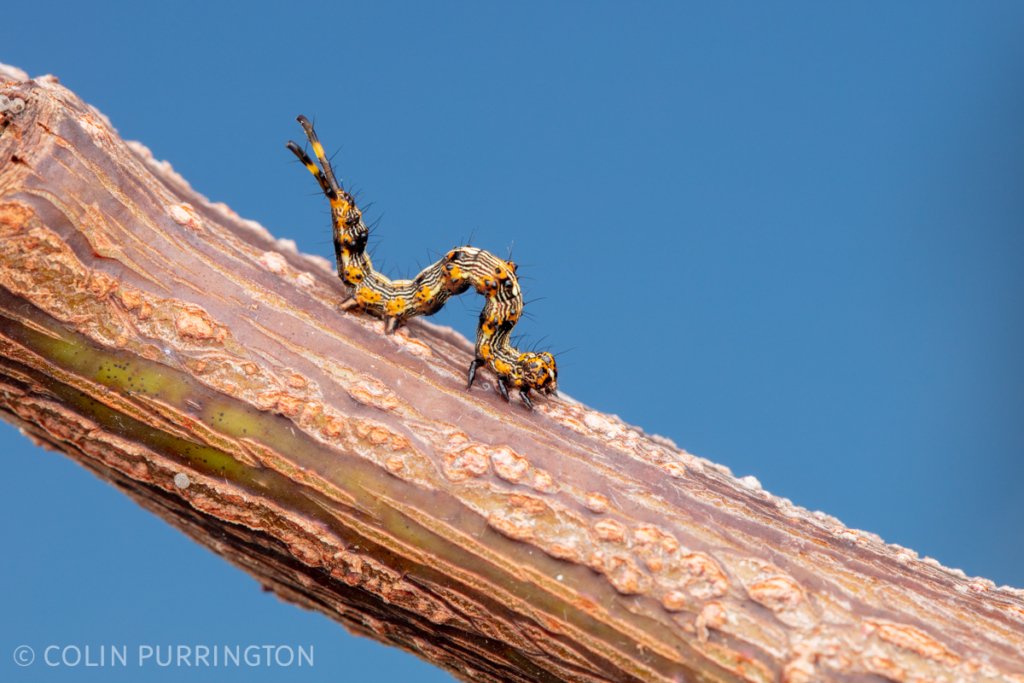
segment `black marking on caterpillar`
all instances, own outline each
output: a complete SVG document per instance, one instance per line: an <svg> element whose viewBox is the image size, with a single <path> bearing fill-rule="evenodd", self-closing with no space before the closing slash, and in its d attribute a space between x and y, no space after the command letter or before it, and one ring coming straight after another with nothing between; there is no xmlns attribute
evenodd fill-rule
<svg viewBox="0 0 1024 683"><path fill-rule="evenodd" d="M477 369L485 365L495 373L500 394L508 401L510 387L517 389L525 406L532 409L531 390L547 395L557 393L557 369L553 355L548 352L519 351L510 341L511 331L522 315L523 301L516 273L516 265L478 248L463 246L451 250L440 260L424 269L412 280L392 280L375 270L366 249L369 232L354 199L339 183L309 120L300 115L297 119L302 126L318 161L319 167L298 144L290 140L286 145L313 175L330 202L333 228L333 239L339 278L351 288L351 295L342 305L342 310L359 309L384 321L385 333L389 334L413 316L436 314L451 296L460 294L472 287L486 299L479 317L475 354L468 371L468 388L472 387Z"/></svg>

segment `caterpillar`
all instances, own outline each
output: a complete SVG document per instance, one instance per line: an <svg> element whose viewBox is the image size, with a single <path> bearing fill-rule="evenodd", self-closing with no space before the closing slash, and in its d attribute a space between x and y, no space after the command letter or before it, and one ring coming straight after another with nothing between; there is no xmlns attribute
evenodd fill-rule
<svg viewBox="0 0 1024 683"><path fill-rule="evenodd" d="M423 269L415 278L393 280L375 270L366 249L369 232L354 198L340 184L310 121L301 114L298 118L319 165L293 140L285 145L313 175L329 202L331 209L333 241L339 278L350 287L350 296L342 303L341 310L358 310L384 321L384 334L390 334L412 317L432 315L441 309L449 298L463 293L472 287L486 299L479 317L474 357L468 369L467 389L472 388L478 368L486 366L496 375L499 394L509 402L509 388L517 389L524 405L532 410L531 390L546 396L557 393L557 366L550 352L519 351L510 341L511 332L521 316L524 306L514 263L502 259L487 251L469 246L455 247L437 262Z"/></svg>

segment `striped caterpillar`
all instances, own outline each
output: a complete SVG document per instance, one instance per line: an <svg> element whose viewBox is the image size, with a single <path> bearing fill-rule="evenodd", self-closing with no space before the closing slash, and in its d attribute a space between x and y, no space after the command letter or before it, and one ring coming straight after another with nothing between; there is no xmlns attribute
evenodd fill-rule
<svg viewBox="0 0 1024 683"><path fill-rule="evenodd" d="M523 301L516 274L516 265L478 248L463 246L451 250L442 259L426 268L411 280L392 280L374 269L366 250L368 231L353 197L339 184L311 123L301 114L298 119L312 147L319 167L296 142L288 141L287 146L313 175L330 203L334 244L339 278L351 288L351 295L342 305L342 310L358 309L384 321L386 335L391 333L411 317L436 314L451 296L458 295L472 287L486 299L479 318L474 358L469 367L467 388L472 388L478 367L487 366L496 374L499 393L509 401L508 387L517 388L525 406L532 409L531 390L547 395L557 393L557 370L553 354L546 352L521 352L510 343L510 336L523 311Z"/></svg>

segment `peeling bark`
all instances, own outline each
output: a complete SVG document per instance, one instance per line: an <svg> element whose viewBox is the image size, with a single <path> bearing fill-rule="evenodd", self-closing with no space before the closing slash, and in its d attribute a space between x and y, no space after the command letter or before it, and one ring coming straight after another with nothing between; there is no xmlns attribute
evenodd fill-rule
<svg viewBox="0 0 1024 683"><path fill-rule="evenodd" d="M540 400L533 414L505 403L492 391L463 389L472 345L454 332L416 320L393 337L381 334L381 322L337 311L344 290L326 260L303 255L225 206L209 202L140 144L123 142L104 117L49 77L33 80L7 67L0 78L0 411L38 441L68 455L291 601L323 612L356 632L409 650L469 681L1024 681L1024 592L970 577L767 493L717 465L567 399Z"/></svg>

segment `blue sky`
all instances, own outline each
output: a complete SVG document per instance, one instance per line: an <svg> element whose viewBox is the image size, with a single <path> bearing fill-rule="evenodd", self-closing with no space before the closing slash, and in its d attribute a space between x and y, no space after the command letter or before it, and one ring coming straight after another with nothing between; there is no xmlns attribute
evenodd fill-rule
<svg viewBox="0 0 1024 683"><path fill-rule="evenodd" d="M330 257L328 217L311 179L283 148L300 135L295 114L313 116L339 172L381 221L372 241L376 262L392 275L408 275L465 240L500 253L512 248L529 304L522 332L560 353L560 385L573 396L761 481L770 491L995 582L1024 586L1024 418L1024 229L1024 6L1019 3L747 3L547 4L429 3L302 4L294 9L257 3L53 4L44 20L23 4L5 9L6 33L0 59L36 74L51 73L109 116L125 138L141 140L203 192L311 252ZM256 582L171 529L65 458L38 450L6 425L1 428L11 490L1 499L0 527L11 551L0 558L0 579L10 587L0 645L217 642L314 644L317 664L295 678L314 682L371 670L381 679L448 680L414 658L347 635L332 623L261 593ZM0 652L3 680L136 680L137 670L16 667ZM155 679L278 680L279 670L187 671L147 671ZM471 334L480 302L463 296L436 318Z"/></svg>

